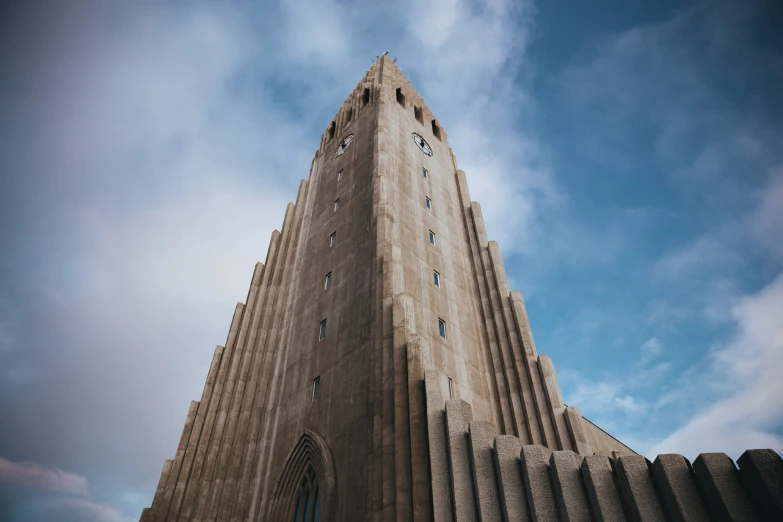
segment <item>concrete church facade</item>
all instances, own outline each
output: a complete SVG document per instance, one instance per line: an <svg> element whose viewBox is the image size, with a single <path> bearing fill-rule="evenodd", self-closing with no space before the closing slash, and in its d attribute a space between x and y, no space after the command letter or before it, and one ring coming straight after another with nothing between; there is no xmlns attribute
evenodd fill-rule
<svg viewBox="0 0 783 522"><path fill-rule="evenodd" d="M652 464L563 404L551 359L537 353L521 294L509 289L499 247L486 236L479 204L470 200L464 172L459 170L443 129L397 67L385 54L373 64L324 133L307 181L301 182L295 204L288 205L281 231L273 232L265 263L256 264L246 302L237 305L225 345L216 348L201 400L192 402L175 458L166 462L151 507L144 510L141 520L257 521L524 520L710 520L717 512L724 520L759 520L783 508L779 487L783 482L783 462L770 450L749 451L739 460L740 472L725 454L704 454L692 464L679 455L661 456Z"/></svg>

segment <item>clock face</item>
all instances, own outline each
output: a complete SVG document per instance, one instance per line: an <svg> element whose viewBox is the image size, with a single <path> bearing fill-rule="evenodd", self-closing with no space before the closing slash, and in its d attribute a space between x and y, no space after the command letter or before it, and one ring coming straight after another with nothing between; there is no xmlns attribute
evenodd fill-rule
<svg viewBox="0 0 783 522"><path fill-rule="evenodd" d="M413 133L412 136L414 141L419 148L428 156L432 156L432 150L426 141L417 133Z"/></svg>
<svg viewBox="0 0 783 522"><path fill-rule="evenodd" d="M351 143L354 139L354 135L350 134L342 139L339 145L335 154L335 158L341 156Z"/></svg>

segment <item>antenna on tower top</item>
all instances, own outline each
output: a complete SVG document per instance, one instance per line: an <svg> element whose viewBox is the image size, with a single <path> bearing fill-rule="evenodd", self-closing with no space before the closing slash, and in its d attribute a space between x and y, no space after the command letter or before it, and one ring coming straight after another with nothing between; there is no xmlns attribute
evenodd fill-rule
<svg viewBox="0 0 783 522"><path fill-rule="evenodd" d="M388 50L384 52L382 56L384 56L388 55L389 51Z"/></svg>

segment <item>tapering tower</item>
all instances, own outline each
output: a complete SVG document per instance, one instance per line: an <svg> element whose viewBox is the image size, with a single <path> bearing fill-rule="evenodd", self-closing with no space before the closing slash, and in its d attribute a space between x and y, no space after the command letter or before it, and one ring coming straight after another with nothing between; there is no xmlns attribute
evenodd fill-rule
<svg viewBox="0 0 783 522"><path fill-rule="evenodd" d="M502 440L501 444L535 445L582 454L634 454L628 448L581 417L578 409L564 406L550 358L537 354L521 294L509 289L498 243L488 242L479 205L471 201L464 172L460 171L443 128L397 67L386 55L376 61L342 106L323 135L307 181L301 182L295 204L288 205L281 231L273 232L265 263L256 264L246 302L237 305L225 345L217 346L200 403L193 401L174 460L166 461L155 498L142 520L374 520L447 520L459 513L483 513L481 489L481 441Z"/></svg>

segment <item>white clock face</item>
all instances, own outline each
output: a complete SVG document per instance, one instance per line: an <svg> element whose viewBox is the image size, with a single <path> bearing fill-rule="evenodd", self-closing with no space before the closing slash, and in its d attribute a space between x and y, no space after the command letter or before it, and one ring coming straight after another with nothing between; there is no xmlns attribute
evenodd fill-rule
<svg viewBox="0 0 783 522"><path fill-rule="evenodd" d="M341 156L354 139L354 135L350 134L342 139L339 145L335 154L335 158Z"/></svg>
<svg viewBox="0 0 783 522"><path fill-rule="evenodd" d="M419 148L428 156L432 156L432 150L426 141L417 133L413 133L412 136L414 141Z"/></svg>

